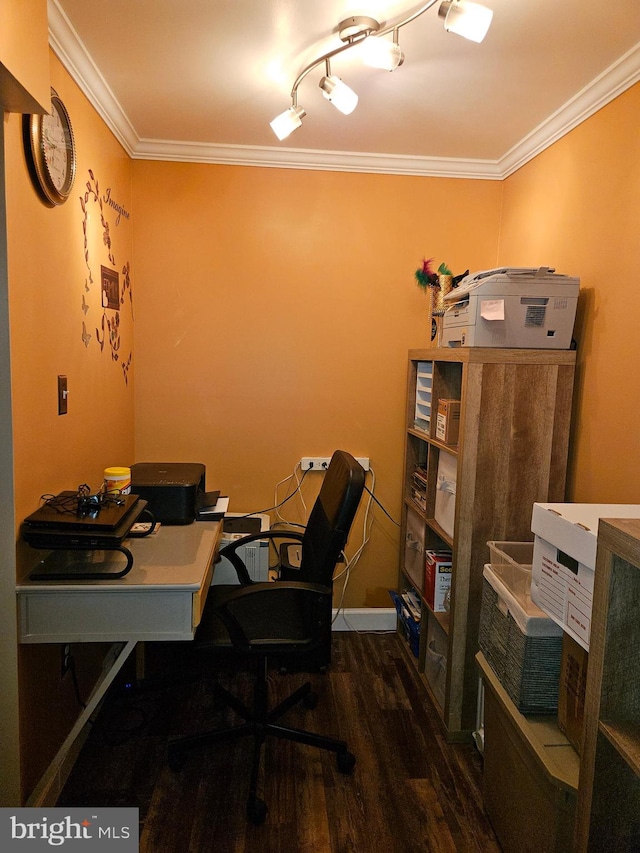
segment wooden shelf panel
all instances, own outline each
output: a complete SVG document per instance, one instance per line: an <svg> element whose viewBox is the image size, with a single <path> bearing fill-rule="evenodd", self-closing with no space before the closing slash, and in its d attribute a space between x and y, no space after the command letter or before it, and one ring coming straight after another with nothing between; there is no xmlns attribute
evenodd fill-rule
<svg viewBox="0 0 640 853"><path fill-rule="evenodd" d="M409 359L414 361L455 362L462 364L508 363L515 364L576 365L576 352L572 350L546 350L524 349L490 348L468 347L470 348L434 348L409 350Z"/></svg>
<svg viewBox="0 0 640 853"><path fill-rule="evenodd" d="M478 653L476 659L483 679L494 693L504 711L520 733L524 741L528 743L547 779L557 787L576 793L578 789L579 768L580 760L576 751L563 733L558 728L556 718L552 715L524 715L519 712L503 687L482 653Z"/></svg>
<svg viewBox="0 0 640 853"><path fill-rule="evenodd" d="M637 815L640 804L640 665L638 654L640 644L640 519L603 519L599 523L584 721L584 739L576 824L575 851L579 853L603 849L637 851L640 847L640 832Z"/></svg>
<svg viewBox="0 0 640 853"><path fill-rule="evenodd" d="M438 523L435 519L431 518L427 518L426 522L433 532L435 532L449 547L453 548L454 543L452 538Z"/></svg>
<svg viewBox="0 0 640 853"><path fill-rule="evenodd" d="M640 723L633 722L620 723L602 719L599 723L599 729L637 776L640 777Z"/></svg>

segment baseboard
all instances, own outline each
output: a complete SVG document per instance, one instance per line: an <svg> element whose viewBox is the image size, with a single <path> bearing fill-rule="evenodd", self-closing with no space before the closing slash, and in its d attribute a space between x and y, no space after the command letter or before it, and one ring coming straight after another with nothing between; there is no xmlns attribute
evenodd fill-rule
<svg viewBox="0 0 640 853"><path fill-rule="evenodd" d="M354 608L350 609L341 609L338 613L334 608L332 630L336 632L341 631L354 631L358 632L379 631L395 631L397 622L397 613L395 608Z"/></svg>

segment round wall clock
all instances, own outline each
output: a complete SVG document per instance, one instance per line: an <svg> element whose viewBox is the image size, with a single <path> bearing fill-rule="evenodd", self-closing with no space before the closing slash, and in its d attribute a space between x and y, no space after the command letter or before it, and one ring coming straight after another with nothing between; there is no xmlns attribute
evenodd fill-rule
<svg viewBox="0 0 640 853"><path fill-rule="evenodd" d="M27 154L35 184L48 204L59 205L65 202L71 193L76 173L76 152L74 136L69 115L63 103L53 88L51 94L51 111L49 115L39 115L35 114L25 117L29 125L24 127L28 135Z"/></svg>

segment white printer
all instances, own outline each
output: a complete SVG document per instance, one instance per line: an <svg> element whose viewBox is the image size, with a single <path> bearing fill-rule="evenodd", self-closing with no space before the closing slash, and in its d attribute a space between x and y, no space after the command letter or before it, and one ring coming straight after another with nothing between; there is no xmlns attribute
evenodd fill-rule
<svg viewBox="0 0 640 853"><path fill-rule="evenodd" d="M270 520L268 514L256 513L249 515L238 513L225 513L223 525L223 533L220 545L222 547L249 534L262 532L270 530ZM247 568L251 580L257 582L265 582L269 580L269 545L268 540L255 540L239 547L237 553ZM231 562L226 557L220 557L215 566L211 585L235 585L239 584L238 576Z"/></svg>
<svg viewBox="0 0 640 853"><path fill-rule="evenodd" d="M452 347L494 347L550 349L570 349L580 284L579 278L556 274L550 267L533 268L502 268L478 272L465 277L460 284L445 296L446 309L443 318L442 345Z"/></svg>

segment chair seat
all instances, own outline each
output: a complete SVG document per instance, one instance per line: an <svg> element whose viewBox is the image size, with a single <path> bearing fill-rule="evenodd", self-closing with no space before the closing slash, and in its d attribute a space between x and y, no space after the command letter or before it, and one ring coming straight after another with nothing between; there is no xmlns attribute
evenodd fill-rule
<svg viewBox="0 0 640 853"><path fill-rule="evenodd" d="M278 583L272 583L268 598L257 595L236 599L237 587L219 586L207 602L195 638L196 646L204 648L230 643L230 636L223 619L224 607L233 619L237 621L245 634L253 652L259 653L261 648L268 648L270 655L281 652L306 651L318 644L317 627L312 613L296 593L289 588L278 588Z"/></svg>

